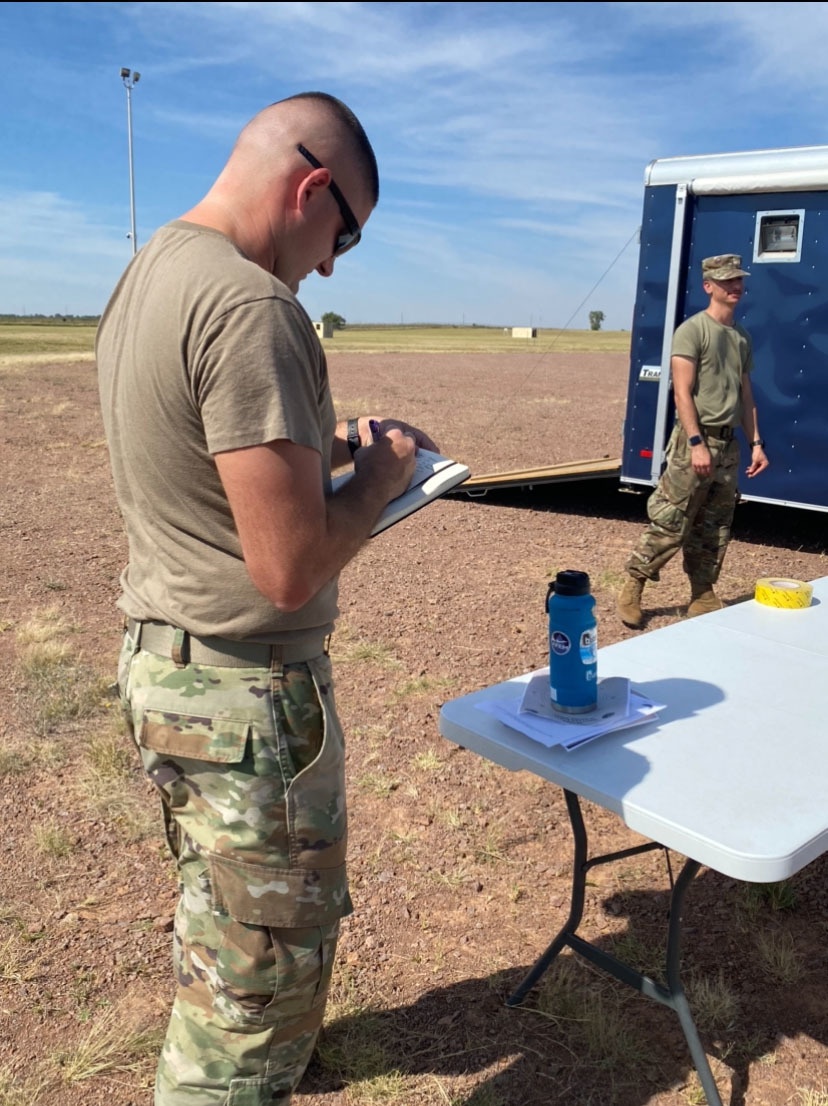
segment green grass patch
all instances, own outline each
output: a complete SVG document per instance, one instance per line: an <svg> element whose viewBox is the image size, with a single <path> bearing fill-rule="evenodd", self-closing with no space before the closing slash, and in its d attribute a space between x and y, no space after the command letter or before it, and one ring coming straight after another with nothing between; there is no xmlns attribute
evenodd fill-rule
<svg viewBox="0 0 828 1106"><path fill-rule="evenodd" d="M795 910L797 905L797 897L795 883L789 879L774 883L757 884L747 883L740 885L737 907L739 912L741 927L747 932L753 932L760 917L772 913L782 913Z"/></svg>
<svg viewBox="0 0 828 1106"><path fill-rule="evenodd" d="M394 690L394 696L399 699L440 690L441 691L452 686L453 680L443 677L435 678L424 675L410 680Z"/></svg>
<svg viewBox="0 0 828 1106"><path fill-rule="evenodd" d="M327 353L347 352L372 353L417 352L440 353L491 353L498 354L566 352L629 352L630 335L629 331L600 331L539 328L535 339L513 338L510 328L491 326L411 325L409 326L366 325L349 325L322 342ZM97 320L86 318L71 320L28 318L24 321L4 319L0 315L0 364L13 362L36 363L51 359L93 357Z"/></svg>
<svg viewBox="0 0 828 1106"><path fill-rule="evenodd" d="M359 776L355 782L358 788L378 798L386 798L400 787L400 780L380 772L366 772Z"/></svg>
<svg viewBox="0 0 828 1106"><path fill-rule="evenodd" d="M627 331L593 331L538 329L535 339L512 338L511 328L492 327L436 326L370 326L350 325L322 342L327 353L346 352L383 353L396 352L422 352L437 353L470 352L502 354L564 352L629 352L631 334Z"/></svg>
<svg viewBox="0 0 828 1106"><path fill-rule="evenodd" d="M43 325L0 323L0 360L15 359L29 360L47 357L71 357L81 355L93 356L97 325L88 324Z"/></svg>

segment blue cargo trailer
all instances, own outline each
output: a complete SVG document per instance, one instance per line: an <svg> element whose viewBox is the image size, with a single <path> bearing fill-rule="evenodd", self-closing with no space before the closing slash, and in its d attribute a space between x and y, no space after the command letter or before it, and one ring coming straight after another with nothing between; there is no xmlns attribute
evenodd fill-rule
<svg viewBox="0 0 828 1106"><path fill-rule="evenodd" d="M828 145L653 160L646 170L637 288L632 327L630 367L620 477L623 488L648 491L656 483L663 468L665 448L675 417L669 372L672 334L679 323L709 304L701 282L701 259L720 253L738 253L750 275L736 316L752 335L755 367L752 377L761 433L771 465L755 482L742 475L741 499L824 511L828 510L828 241ZM749 461L742 434L744 469Z"/></svg>

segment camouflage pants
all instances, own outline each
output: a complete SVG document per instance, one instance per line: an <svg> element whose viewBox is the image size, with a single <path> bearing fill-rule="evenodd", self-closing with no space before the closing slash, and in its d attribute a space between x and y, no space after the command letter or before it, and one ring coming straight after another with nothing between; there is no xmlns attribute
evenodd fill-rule
<svg viewBox="0 0 828 1106"><path fill-rule="evenodd" d="M731 536L732 522L738 495L739 446L737 440L726 441L710 437L707 441L712 460L712 474L701 479L693 470L687 436L680 426L675 426L668 446L666 468L647 505L649 524L628 561L627 568L629 574L641 580L658 581L662 567L682 548L684 569L693 584L703 587L711 586L717 581Z"/></svg>
<svg viewBox="0 0 828 1106"><path fill-rule="evenodd" d="M329 659L326 655L281 669L177 666L172 660L140 649L127 633L119 662L119 684L123 709L146 771L161 796L168 845L177 863L180 885L173 946L177 990L156 1079L155 1106L285 1106L305 1071L322 1022L341 919L351 909L345 873L346 831L343 736L336 715Z"/></svg>

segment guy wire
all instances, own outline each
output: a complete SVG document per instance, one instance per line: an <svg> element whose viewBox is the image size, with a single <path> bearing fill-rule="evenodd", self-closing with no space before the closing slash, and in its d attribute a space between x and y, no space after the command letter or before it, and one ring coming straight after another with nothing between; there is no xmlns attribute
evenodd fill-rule
<svg viewBox="0 0 828 1106"><path fill-rule="evenodd" d="M640 235L641 226L639 224L599 278L573 311L564 325L557 331L539 354L538 363L531 368L521 382L521 386L525 385L541 365L546 354L552 351L552 347L559 337L568 330L570 324L625 252L636 237ZM490 428L499 418L506 401L504 399L504 405L494 411L492 418L486 429Z"/></svg>

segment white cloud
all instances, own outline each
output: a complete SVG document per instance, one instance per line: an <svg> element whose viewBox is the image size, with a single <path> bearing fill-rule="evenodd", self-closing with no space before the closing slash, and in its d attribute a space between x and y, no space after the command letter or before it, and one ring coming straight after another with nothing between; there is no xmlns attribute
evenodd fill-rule
<svg viewBox="0 0 828 1106"><path fill-rule="evenodd" d="M49 192L15 192L0 190L0 302L7 313L76 314L96 314L102 310L113 287L130 257L129 244L111 227L96 223L81 207Z"/></svg>
<svg viewBox="0 0 828 1106"><path fill-rule="evenodd" d="M6 5L21 21L0 45L0 88L15 106L0 125L10 137L0 179L7 198L0 222L6 272L16 255L41 274L53 256L52 281L74 269L73 283L101 301L129 254L123 228L107 225L107 219L126 221L126 174L122 99L115 62L126 61L143 73L135 99L138 207L140 239L203 195L241 126L263 105L299 89L319 87L338 95L358 112L377 150L382 176L381 203L367 230L359 261L350 259L333 285L308 282L314 296L340 289L368 310L401 296L456 316L473 295L491 312L521 310L536 287L538 300L576 300L605 271L641 220L644 169L653 158L738 149L818 143L825 139L827 75L822 58L828 6L811 4L606 3L217 3L55 4L57 30L35 34L24 21L24 5ZM626 253L601 288L614 297L613 311L626 321L634 292Z"/></svg>

